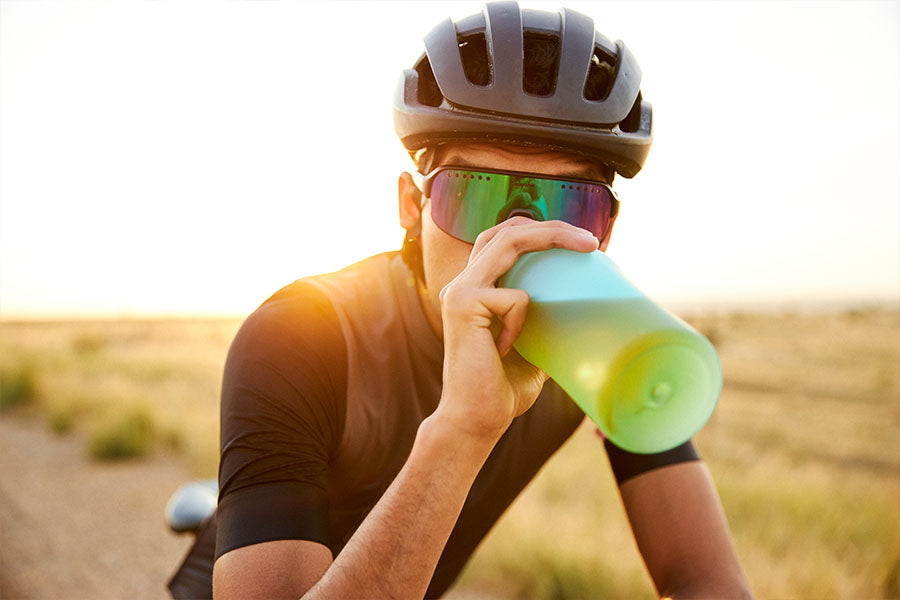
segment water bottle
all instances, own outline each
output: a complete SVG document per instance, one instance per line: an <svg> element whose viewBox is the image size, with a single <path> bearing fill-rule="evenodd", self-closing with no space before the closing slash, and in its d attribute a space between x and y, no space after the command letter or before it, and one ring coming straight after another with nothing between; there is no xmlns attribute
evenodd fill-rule
<svg viewBox="0 0 900 600"><path fill-rule="evenodd" d="M547 372L569 395L615 445L634 453L654 453L668 450L690 439L710 419L722 388L722 372L717 354L711 343L694 328L652 302L629 281L614 262L602 252L581 253L561 248L523 255L498 285L527 291L531 298L525 323L514 347L525 359Z"/></svg>

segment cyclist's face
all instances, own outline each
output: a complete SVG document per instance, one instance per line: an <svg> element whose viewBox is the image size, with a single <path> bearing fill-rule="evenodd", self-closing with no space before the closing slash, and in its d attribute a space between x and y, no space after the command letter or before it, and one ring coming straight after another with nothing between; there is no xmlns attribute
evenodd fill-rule
<svg viewBox="0 0 900 600"><path fill-rule="evenodd" d="M442 147L435 166L443 165L466 166L488 170L505 170L536 173L536 175L565 176L576 178L602 180L602 173L587 161L572 155L559 152L480 144L459 144ZM432 221L430 210L430 201L425 198L421 216L421 241L423 253L423 263L427 286L427 293L423 301L426 313L433 328L441 336L439 292L465 268L473 245L454 238L443 231ZM414 222L401 210L401 224L408 229ZM600 249L605 250L609 239L608 234Z"/></svg>

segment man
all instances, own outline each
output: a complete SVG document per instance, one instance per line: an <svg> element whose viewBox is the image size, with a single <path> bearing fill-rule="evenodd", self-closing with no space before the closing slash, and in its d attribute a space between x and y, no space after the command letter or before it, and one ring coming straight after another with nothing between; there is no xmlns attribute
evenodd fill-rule
<svg viewBox="0 0 900 600"><path fill-rule="evenodd" d="M376 256L336 273L298 281L275 294L247 319L229 352L222 392L222 444L214 590L216 598L416 598L438 596L449 587L481 539L537 471L577 428L584 416L564 392L512 348L527 313L528 295L521 290L496 288L496 282L523 253L559 247L586 253L607 248L619 204L609 187L616 172L630 178L640 170L651 142L651 108L639 95L640 70L626 47L595 34L591 19L567 9L558 14L520 10L514 2L488 3L482 14L440 24L425 38L426 54L403 77L395 101L395 125L419 172L399 177L399 220L408 233L401 252ZM715 488L690 443L660 455L633 455L605 444L639 548L659 594L720 597L748 596Z"/></svg>

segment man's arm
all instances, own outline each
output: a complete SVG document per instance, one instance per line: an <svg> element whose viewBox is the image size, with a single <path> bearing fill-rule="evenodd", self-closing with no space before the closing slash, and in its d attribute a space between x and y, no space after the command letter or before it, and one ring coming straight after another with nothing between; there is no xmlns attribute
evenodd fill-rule
<svg viewBox="0 0 900 600"><path fill-rule="evenodd" d="M390 487L333 563L328 548L315 542L296 540L268 542L238 549L224 555L215 563L214 590L216 598L339 598L383 597L400 598L423 598L441 553L461 510L469 488L497 440L475 439L444 421L436 412L420 426L410 457Z"/></svg>
<svg viewBox="0 0 900 600"><path fill-rule="evenodd" d="M267 599L296 599L318 581L332 563L331 551L326 545L307 540L277 540L238 548L222 555L214 564L213 577L214 598Z"/></svg>
<svg viewBox="0 0 900 600"><path fill-rule="evenodd" d="M664 467L644 473L621 483L620 492L639 549L660 595L675 598L750 598L751 594L731 540L724 511L706 466L701 461L690 461Z"/></svg>

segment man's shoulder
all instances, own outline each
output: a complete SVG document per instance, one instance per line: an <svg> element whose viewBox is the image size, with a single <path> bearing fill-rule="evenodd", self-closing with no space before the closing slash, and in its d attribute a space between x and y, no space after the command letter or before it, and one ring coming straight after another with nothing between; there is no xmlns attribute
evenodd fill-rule
<svg viewBox="0 0 900 600"><path fill-rule="evenodd" d="M396 261L399 260L399 252L393 251L373 255L334 272L316 275L300 280L291 285L311 285L323 291L330 296L342 293L350 293L357 291L364 294L373 292L375 287L389 287Z"/></svg>
<svg viewBox="0 0 900 600"><path fill-rule="evenodd" d="M334 291L344 288L366 287L366 279L389 277L392 260L398 252L386 252L371 256L334 272L314 275L295 280L281 288L264 301L248 318L248 322L261 323L276 321L283 325L301 321L305 318L334 318Z"/></svg>
<svg viewBox="0 0 900 600"><path fill-rule="evenodd" d="M248 316L241 329L245 332L276 328L284 332L294 331L312 323L326 321L336 321L334 309L328 296L320 289L306 280L297 280L283 287L273 294Z"/></svg>
<svg viewBox="0 0 900 600"><path fill-rule="evenodd" d="M277 398L285 405L292 403L295 390L304 390L303 398L316 397L315 390L323 391L322 397L339 397L345 388L346 356L345 338L337 312L329 297L320 289L306 280L301 279L283 287L267 299L245 319L232 342L227 356L223 386L223 407L228 402L244 401L248 389L254 390L254 397Z"/></svg>

